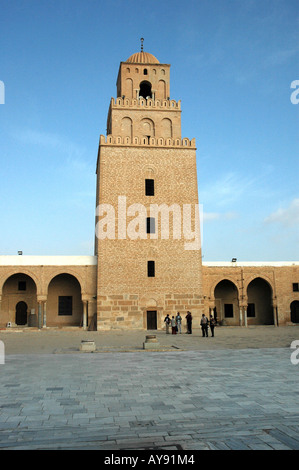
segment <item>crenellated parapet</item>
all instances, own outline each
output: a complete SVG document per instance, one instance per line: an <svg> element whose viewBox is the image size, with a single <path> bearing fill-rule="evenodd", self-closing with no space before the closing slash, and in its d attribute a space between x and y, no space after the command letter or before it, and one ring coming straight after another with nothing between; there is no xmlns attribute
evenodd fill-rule
<svg viewBox="0 0 299 470"><path fill-rule="evenodd" d="M138 98L129 99L131 98L122 98L120 97L115 99L111 98L110 108L131 108L150 109L152 108L156 110L161 110L165 109L169 110L173 109L174 110L181 110L181 100L177 101L173 100L162 100L149 98L145 99L141 97L137 99Z"/></svg>
<svg viewBox="0 0 299 470"><path fill-rule="evenodd" d="M131 137L114 136L110 134L106 136L100 134L100 145L109 145L130 146L159 147L172 147L195 148L196 146L195 138L191 139L186 138L180 139L164 138L160 137L159 138L151 137L150 138L144 137L137 137L129 138Z"/></svg>

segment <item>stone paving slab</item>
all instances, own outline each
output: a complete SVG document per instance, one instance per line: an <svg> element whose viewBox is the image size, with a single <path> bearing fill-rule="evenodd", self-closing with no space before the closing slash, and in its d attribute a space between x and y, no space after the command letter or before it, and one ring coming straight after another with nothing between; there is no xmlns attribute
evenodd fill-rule
<svg viewBox="0 0 299 470"><path fill-rule="evenodd" d="M250 450L299 449L299 365L293 365L290 360L290 347L272 348L173 351L169 352L122 352L70 354L28 353L22 354L6 354L4 365L0 365L0 449L86 449L90 450L157 449L207 450L212 449L246 449Z"/></svg>

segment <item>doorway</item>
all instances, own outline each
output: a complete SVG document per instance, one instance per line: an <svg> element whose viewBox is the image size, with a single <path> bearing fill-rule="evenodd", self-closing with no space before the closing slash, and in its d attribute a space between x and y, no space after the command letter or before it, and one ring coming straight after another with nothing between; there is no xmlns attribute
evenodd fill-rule
<svg viewBox="0 0 299 470"><path fill-rule="evenodd" d="M147 311L147 330L156 330L157 328L157 311Z"/></svg>
<svg viewBox="0 0 299 470"><path fill-rule="evenodd" d="M294 323L299 323L299 301L293 301L290 306L291 308L291 322Z"/></svg>
<svg viewBox="0 0 299 470"><path fill-rule="evenodd" d="M27 323L27 311L28 307L26 303L27 302L21 301L19 302L18 302L16 306L16 310L15 323L18 325L26 325Z"/></svg>

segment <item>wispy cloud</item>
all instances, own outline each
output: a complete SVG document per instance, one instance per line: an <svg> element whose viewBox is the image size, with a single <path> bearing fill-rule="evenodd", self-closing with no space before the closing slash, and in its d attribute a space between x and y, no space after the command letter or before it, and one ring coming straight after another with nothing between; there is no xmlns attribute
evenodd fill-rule
<svg viewBox="0 0 299 470"><path fill-rule="evenodd" d="M10 132L13 138L27 145L40 146L52 151L55 150L55 155L60 154L63 156L63 160L70 166L72 170L79 173L85 171L89 172L94 171L90 167L86 157L87 153L86 149L78 144L72 141L65 136L45 131L39 131L31 129L23 129Z"/></svg>
<svg viewBox="0 0 299 470"><path fill-rule="evenodd" d="M209 184L200 191L200 197L204 202L210 206L217 207L215 206L222 207L227 206L236 201L240 200L241 196L247 192L251 187L255 187L257 179L256 177L244 176L241 175L236 172L229 172L218 179Z"/></svg>
<svg viewBox="0 0 299 470"><path fill-rule="evenodd" d="M230 220L234 219L238 217L238 214L235 212L227 212L223 213L219 212L204 212L203 215L203 221L205 222L209 222L217 220Z"/></svg>
<svg viewBox="0 0 299 470"><path fill-rule="evenodd" d="M291 202L288 207L284 208L279 208L274 212L264 219L265 224L279 224L285 227L299 226L299 198L294 198Z"/></svg>
<svg viewBox="0 0 299 470"><path fill-rule="evenodd" d="M85 153L85 149L81 146L68 139L67 137L53 133L45 131L39 131L31 129L23 129L19 130L16 130L11 133L12 137L17 140L29 145L40 146L46 147L49 149L54 149L64 153L67 157L72 156L76 158L81 156Z"/></svg>
<svg viewBox="0 0 299 470"><path fill-rule="evenodd" d="M269 54L265 59L264 64L263 62L264 67L274 67L283 65L287 62L293 59L298 53L299 48L297 47L291 47L289 48L281 49Z"/></svg>

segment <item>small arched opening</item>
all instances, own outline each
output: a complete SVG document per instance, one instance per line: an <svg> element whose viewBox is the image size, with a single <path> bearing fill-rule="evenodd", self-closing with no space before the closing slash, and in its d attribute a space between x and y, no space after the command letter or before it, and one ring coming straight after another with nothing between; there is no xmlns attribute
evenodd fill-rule
<svg viewBox="0 0 299 470"><path fill-rule="evenodd" d="M143 97L144 99L151 98L152 98L152 86L150 82L146 81L142 81L140 84L139 95L139 97Z"/></svg>

